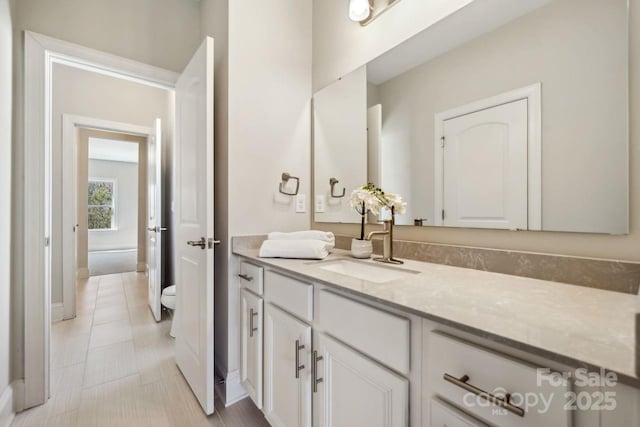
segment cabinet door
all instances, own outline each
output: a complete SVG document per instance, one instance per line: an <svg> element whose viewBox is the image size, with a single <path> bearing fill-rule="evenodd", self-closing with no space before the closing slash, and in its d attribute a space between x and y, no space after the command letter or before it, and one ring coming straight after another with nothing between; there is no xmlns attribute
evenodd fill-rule
<svg viewBox="0 0 640 427"><path fill-rule="evenodd" d="M311 327L287 313L270 304L265 305L265 341L264 345L265 369L265 390L264 413L273 427L311 427L311 394L310 371Z"/></svg>
<svg viewBox="0 0 640 427"><path fill-rule="evenodd" d="M408 380L394 373L324 334L317 334L315 339L314 366L318 382L314 395L314 426L319 427L351 427L356 426L379 427L401 427L408 426L409 396Z"/></svg>
<svg viewBox="0 0 640 427"><path fill-rule="evenodd" d="M263 374L262 370L263 364L263 300L249 291L241 289L241 333L242 353L241 380L249 395L258 408L262 409L262 400L263 390L262 386Z"/></svg>

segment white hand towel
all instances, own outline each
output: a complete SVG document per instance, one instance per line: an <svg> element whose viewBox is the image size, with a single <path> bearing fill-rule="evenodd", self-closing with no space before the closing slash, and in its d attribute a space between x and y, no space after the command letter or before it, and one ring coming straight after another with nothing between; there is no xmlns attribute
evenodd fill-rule
<svg viewBox="0 0 640 427"><path fill-rule="evenodd" d="M316 240L324 242L328 251L335 247L335 235L331 232L326 232L318 230L307 230L309 231L288 232L290 233L278 232L273 232L268 234L268 240Z"/></svg>
<svg viewBox="0 0 640 427"><path fill-rule="evenodd" d="M280 258L303 259L322 259L328 256L328 250L325 242L318 240L292 240L266 240L263 242L259 252L259 257L264 258Z"/></svg>

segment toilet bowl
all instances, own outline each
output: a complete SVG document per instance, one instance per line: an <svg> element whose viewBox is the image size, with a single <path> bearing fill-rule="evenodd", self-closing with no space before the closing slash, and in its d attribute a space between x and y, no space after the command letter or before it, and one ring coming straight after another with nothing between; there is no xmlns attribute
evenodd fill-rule
<svg viewBox="0 0 640 427"><path fill-rule="evenodd" d="M173 311L172 316L172 323L170 333L171 337L175 338L175 319L176 297L176 285L172 285L167 287L163 289L161 297L161 304L168 309Z"/></svg>

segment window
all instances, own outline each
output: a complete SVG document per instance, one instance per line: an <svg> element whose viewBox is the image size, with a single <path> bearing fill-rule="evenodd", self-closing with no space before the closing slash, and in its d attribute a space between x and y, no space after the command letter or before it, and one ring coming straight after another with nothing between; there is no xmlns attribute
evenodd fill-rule
<svg viewBox="0 0 640 427"><path fill-rule="evenodd" d="M116 188L114 180L102 179L90 179L88 185L88 230L116 230L115 206Z"/></svg>

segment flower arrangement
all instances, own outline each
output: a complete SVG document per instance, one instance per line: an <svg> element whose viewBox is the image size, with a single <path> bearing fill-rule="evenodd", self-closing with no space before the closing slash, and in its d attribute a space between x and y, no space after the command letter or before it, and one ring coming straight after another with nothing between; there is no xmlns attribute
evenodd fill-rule
<svg viewBox="0 0 640 427"><path fill-rule="evenodd" d="M370 212L378 216L383 208L391 209L393 213L404 214L406 211L406 204L400 195L390 193L386 193L381 189L370 183L356 189L351 193L350 200L350 204L361 216L361 227L360 240L364 240L365 222L366 214Z"/></svg>

